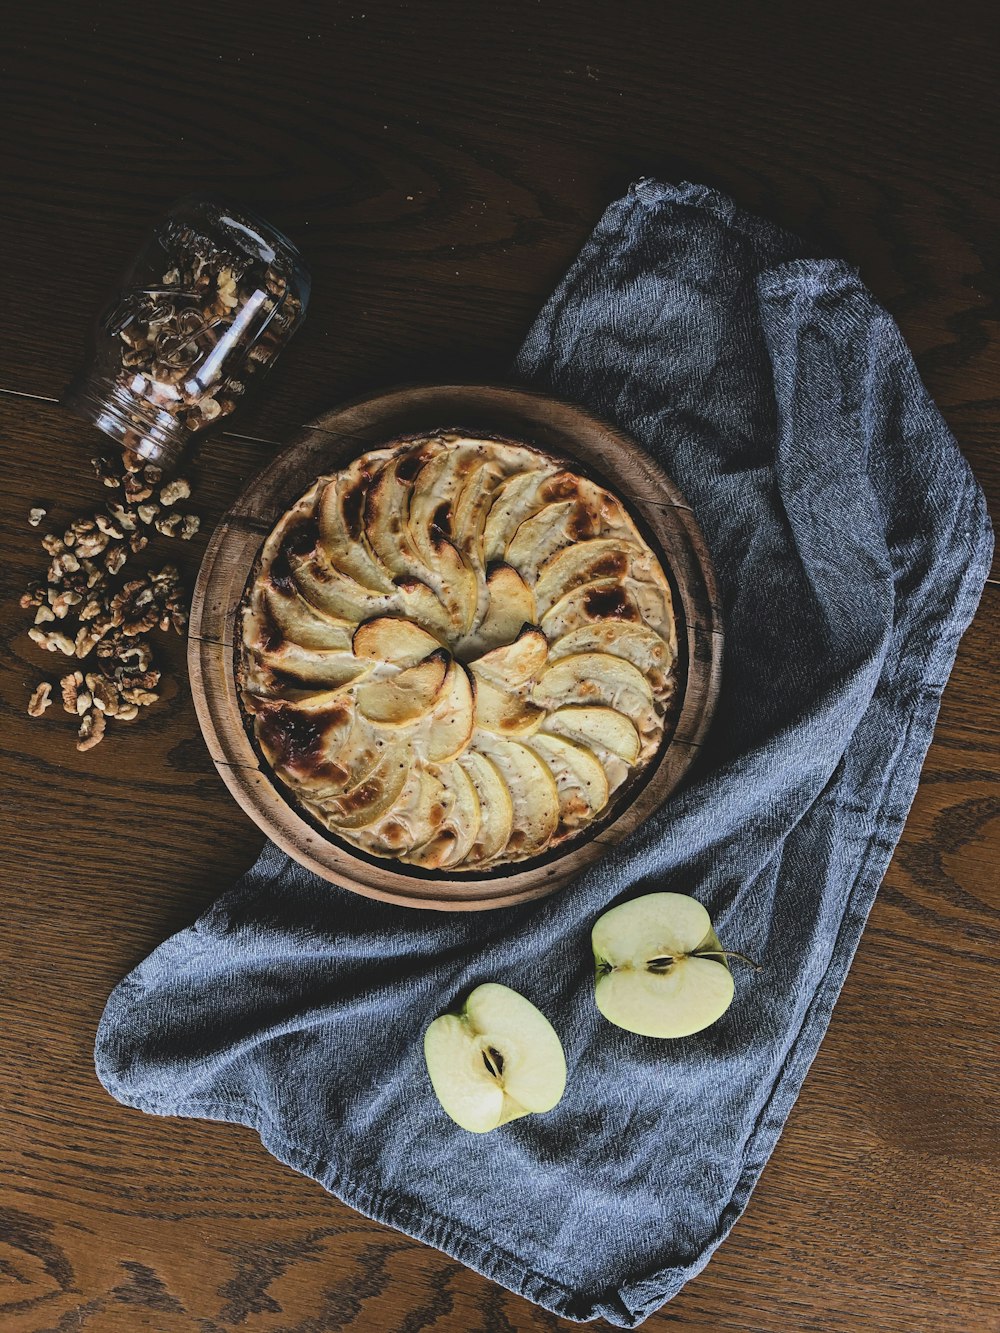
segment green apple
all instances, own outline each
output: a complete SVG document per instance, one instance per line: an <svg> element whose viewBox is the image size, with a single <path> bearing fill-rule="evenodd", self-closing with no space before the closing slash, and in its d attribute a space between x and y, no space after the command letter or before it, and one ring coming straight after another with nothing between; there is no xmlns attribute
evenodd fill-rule
<svg viewBox="0 0 1000 1333"><path fill-rule="evenodd" d="M502 984L486 983L472 991L459 1014L445 1014L432 1022L425 1033L424 1050L429 1077L443 1109L462 1129L483 1134L524 1115L552 1110L563 1095L567 1074L565 1058L558 1035L544 1016L528 999Z"/></svg>
<svg viewBox="0 0 1000 1333"><path fill-rule="evenodd" d="M697 1033L717 1021L729 1007L735 991L727 957L743 957L722 949L706 909L691 896L660 891L624 903L603 914L593 927L592 942L596 966L595 997L598 1010L611 1022L627 1031L656 1038L679 1038Z"/></svg>

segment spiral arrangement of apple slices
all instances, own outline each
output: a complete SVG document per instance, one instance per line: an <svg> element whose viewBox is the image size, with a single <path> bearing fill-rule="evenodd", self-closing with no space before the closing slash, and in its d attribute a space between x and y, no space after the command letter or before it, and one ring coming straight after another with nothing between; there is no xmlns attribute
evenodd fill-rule
<svg viewBox="0 0 1000 1333"><path fill-rule="evenodd" d="M659 747L675 685L677 641L669 584L656 557L616 497L551 457L518 443L443 433L406 439L364 455L335 475L321 478L280 520L267 540L244 606L240 687L259 747L279 780L321 825L367 853L438 871L483 870L539 855L577 835L596 818L625 779L649 763Z"/></svg>

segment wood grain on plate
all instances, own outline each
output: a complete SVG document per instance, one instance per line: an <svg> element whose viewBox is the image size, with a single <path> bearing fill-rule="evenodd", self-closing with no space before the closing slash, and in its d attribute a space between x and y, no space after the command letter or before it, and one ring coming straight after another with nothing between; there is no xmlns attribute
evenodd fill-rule
<svg viewBox="0 0 1000 1333"><path fill-rule="evenodd" d="M0 934L0 1325L5 1333L512 1333L573 1329L429 1249L363 1220L269 1157L247 1129L146 1117L111 1103L92 1073L93 1033L112 985L164 937L185 925L249 865L263 841L214 772L185 689L183 642L167 640L168 691L139 724L78 755L72 720L54 709L38 722L23 713L31 687L54 663L27 641L17 595L45 564L26 510L45 502L65 521L102 498L85 461L100 439L54 409L16 395L58 396L78 362L86 328L108 284L169 200L192 189L217 190L251 203L301 243L316 277L311 315L253 413L202 447L191 471L205 530L193 544L158 543L155 559L178 558L190 587L212 528L266 458L328 404L399 381L502 378L527 326L608 203L640 174L708 182L852 263L901 325L928 385L996 508L1000 496L996 146L1000 138L991 2L919 7L901 0L843 0L835 5L669 5L660 0L514 0L494 9L456 0L286 8L175 0L170 9L125 5L14 6L5 14L2 238L5 269L0 412L0 719L3 930ZM644 1327L735 1333L994 1333L1000 1326L996 1253L998 929L1000 830L999 586L992 585L960 649L913 810L821 1050L747 1212L705 1271Z"/></svg>
<svg viewBox="0 0 1000 1333"><path fill-rule="evenodd" d="M661 469L629 438L582 409L539 393L506 386L403 386L327 412L252 481L212 534L196 586L191 610L189 666L193 699L209 752L236 800L274 842L324 879L357 892L406 906L450 910L483 910L537 898L563 887L660 807L694 763L710 724L721 680L723 636L714 572L704 539L687 502ZM674 582L681 645L683 691L674 734L651 763L640 787L613 806L586 838L553 856L491 876L414 874L401 864L358 856L344 842L328 838L297 810L249 738L240 707L233 663L240 608L263 541L275 524L320 476L332 473L359 455L404 435L441 428L492 433L537 446L582 468L625 500L658 546Z"/></svg>

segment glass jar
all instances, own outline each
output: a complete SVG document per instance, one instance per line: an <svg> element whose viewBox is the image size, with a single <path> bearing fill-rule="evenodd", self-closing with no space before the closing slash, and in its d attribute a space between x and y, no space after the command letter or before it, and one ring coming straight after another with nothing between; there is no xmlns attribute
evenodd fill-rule
<svg viewBox="0 0 1000 1333"><path fill-rule="evenodd" d="M227 419L243 401L305 318L310 288L309 274L293 244L256 215L209 199L191 198L180 201L156 228L136 258L110 306L99 316L86 367L64 396L64 404L130 450L168 470L175 465L192 436Z"/></svg>

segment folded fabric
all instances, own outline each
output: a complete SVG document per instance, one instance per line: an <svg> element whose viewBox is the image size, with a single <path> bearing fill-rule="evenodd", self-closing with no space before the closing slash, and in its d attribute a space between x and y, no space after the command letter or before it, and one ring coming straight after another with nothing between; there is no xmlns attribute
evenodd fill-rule
<svg viewBox="0 0 1000 1333"><path fill-rule="evenodd" d="M270 1152L362 1212L431 1244L558 1315L635 1327L703 1267L745 1207L819 1044L911 802L958 641L977 607L993 544L982 494L919 378L899 331L845 263L809 257L809 247L702 187L641 181L611 207L530 332L516 365L519 378L592 408L632 434L672 474L693 506L717 568L727 634L720 708L694 780L566 891L539 902L481 914L423 912L368 901L319 881L269 845L251 871L194 924L159 947L112 993L97 1036L97 1074L115 1099L151 1113L232 1121L254 1127ZM595 1010L589 934L597 914L622 897L657 889L692 893L707 906L726 944L763 961L763 972L738 974L733 1007L708 1031L671 1043L636 1036L612 1026ZM458 1129L436 1104L422 1059L426 1024L485 980L500 980L534 1001L561 1034L570 1072L559 1107L480 1137Z"/></svg>

